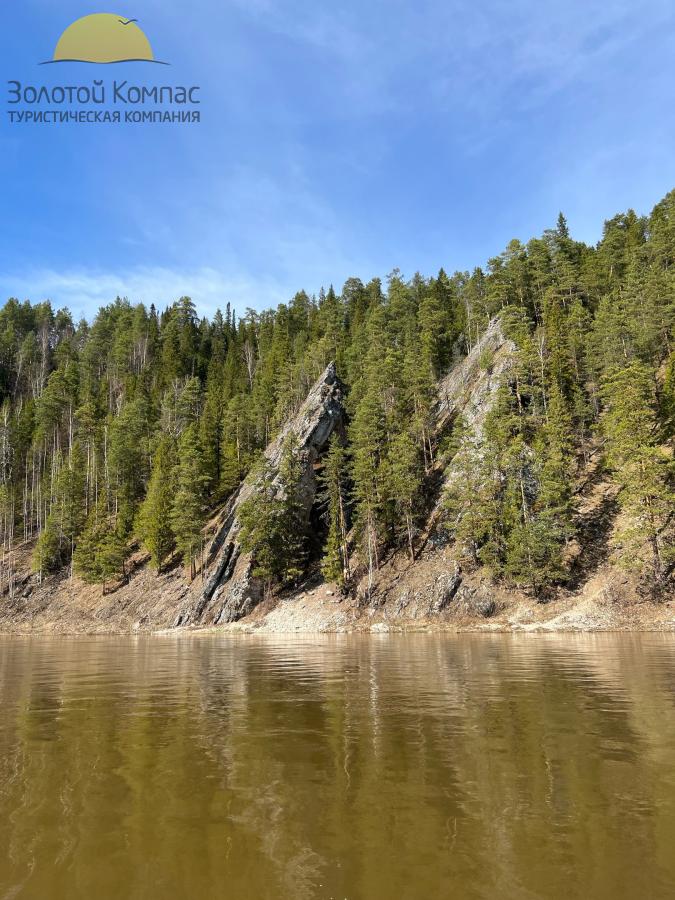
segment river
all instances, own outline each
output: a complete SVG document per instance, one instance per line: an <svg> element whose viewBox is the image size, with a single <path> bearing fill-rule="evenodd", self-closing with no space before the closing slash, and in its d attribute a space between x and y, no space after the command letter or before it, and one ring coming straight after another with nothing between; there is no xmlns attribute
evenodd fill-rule
<svg viewBox="0 0 675 900"><path fill-rule="evenodd" d="M43 638L0 637L0 898L117 900L230 898L234 900L420 900L448 898L636 900L675 897L675 639L666 635L392 635L277 638L250 635L190 634L178 636Z"/></svg>

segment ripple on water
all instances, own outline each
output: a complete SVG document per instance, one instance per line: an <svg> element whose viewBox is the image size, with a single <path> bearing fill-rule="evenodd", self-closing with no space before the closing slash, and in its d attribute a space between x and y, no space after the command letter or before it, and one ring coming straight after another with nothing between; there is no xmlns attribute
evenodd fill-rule
<svg viewBox="0 0 675 900"><path fill-rule="evenodd" d="M430 897L601 898L675 896L675 643L668 635L424 635L280 637L201 635L127 638L0 638L0 897L189 898L426 898Z"/></svg>

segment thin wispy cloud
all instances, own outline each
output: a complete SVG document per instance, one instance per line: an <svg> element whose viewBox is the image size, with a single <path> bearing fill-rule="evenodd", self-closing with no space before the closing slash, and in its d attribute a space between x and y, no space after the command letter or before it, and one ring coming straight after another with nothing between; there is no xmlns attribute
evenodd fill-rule
<svg viewBox="0 0 675 900"><path fill-rule="evenodd" d="M133 303L155 304L161 310L182 296L190 296L195 302L201 315L211 316L218 309L223 310L229 301L241 316L247 307L258 308L275 305L287 299L283 288L272 280L233 278L209 268L186 271L149 267L128 271L98 271L75 269L61 271L43 270L12 275L0 275L0 289L5 296L13 296L19 299L50 300L59 308L67 307L75 317L90 317L93 311L114 301L116 297L126 298Z"/></svg>

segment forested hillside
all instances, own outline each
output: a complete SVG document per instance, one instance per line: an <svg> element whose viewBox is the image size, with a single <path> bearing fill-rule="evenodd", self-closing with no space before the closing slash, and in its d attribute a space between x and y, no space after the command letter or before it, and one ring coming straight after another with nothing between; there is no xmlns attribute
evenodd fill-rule
<svg viewBox="0 0 675 900"><path fill-rule="evenodd" d="M283 492L263 491L242 511L243 539L268 587L294 583L311 563L346 590L357 574L375 570L394 548L415 558L439 473L448 459L461 469L441 498L442 528L466 567L481 567L493 577L541 594L569 578L568 549L576 534L575 486L591 458L598 459L618 485L621 525L614 547L623 564L636 570L646 591L659 598L667 587L675 559L675 503L672 443L675 424L675 191L643 218L630 211L606 221L602 240L594 248L573 240L562 214L555 227L525 245L515 240L483 269L407 279L395 270L386 282L349 279L338 294L332 287L313 298L302 291L276 310L235 315L229 305L210 320L199 318L191 300L184 297L163 311L117 298L88 324L44 303L9 300L0 313L0 519L5 560L16 546L34 541L33 567L40 577L68 566L90 583L114 582L125 576L125 562L137 542L146 548L157 571L180 555L190 578L198 571L205 520L238 486L332 360L347 391L347 437L335 437L322 464L321 547L298 514L294 498L297 450L289 440L282 459ZM495 315L518 352L479 437L461 422L439 438L433 429L437 382L474 346Z"/></svg>

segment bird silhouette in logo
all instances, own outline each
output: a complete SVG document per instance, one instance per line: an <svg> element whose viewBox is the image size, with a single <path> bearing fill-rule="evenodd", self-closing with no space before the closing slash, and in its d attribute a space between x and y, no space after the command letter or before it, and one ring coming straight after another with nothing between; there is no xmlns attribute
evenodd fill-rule
<svg viewBox="0 0 675 900"><path fill-rule="evenodd" d="M134 18L129 18L109 13L99 13L85 16L72 23L63 33L58 42L51 62L80 62L104 64L137 61L159 63L155 58L149 40Z"/></svg>

